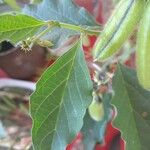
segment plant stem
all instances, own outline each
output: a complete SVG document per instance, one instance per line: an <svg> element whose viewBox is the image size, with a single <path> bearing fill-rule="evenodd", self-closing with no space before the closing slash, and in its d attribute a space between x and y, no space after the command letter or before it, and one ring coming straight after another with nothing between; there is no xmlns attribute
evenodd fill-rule
<svg viewBox="0 0 150 150"><path fill-rule="evenodd" d="M39 34L37 36L33 37L33 42L32 40L33 44L35 42L47 33L55 26L51 25L48 25L48 27Z"/></svg>
<svg viewBox="0 0 150 150"><path fill-rule="evenodd" d="M100 33L101 32L97 30L89 29L88 27L84 27L86 28L77 25L69 24L61 22L54 21L53 24L54 26L58 26L59 27L68 29L77 31L88 34L89 35L97 35L97 37ZM52 22L50 21L46 22L49 24L52 24Z"/></svg>

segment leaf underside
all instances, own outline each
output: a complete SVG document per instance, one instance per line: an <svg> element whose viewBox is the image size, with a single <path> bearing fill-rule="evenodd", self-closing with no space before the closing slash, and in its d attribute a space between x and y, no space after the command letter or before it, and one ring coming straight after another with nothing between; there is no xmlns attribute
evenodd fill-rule
<svg viewBox="0 0 150 150"><path fill-rule="evenodd" d="M117 71L113 80L113 87L115 94L115 95L112 100L112 104L116 107L117 111L117 115L114 121L113 122L114 126L120 129L122 133L122 136L126 142L126 150L149 150L150 148L150 141L149 143L150 135L150 92L145 90L139 85L135 71L127 68L121 65L118 65L118 67Z"/></svg>
<svg viewBox="0 0 150 150"><path fill-rule="evenodd" d="M49 68L45 72L37 83L36 90L31 97L31 104L30 108L33 121L33 126L32 135L34 147L37 150L64 150L67 144L70 143L75 136L80 130L83 124L83 118L85 114L87 108L92 100L92 83L90 79L89 73L85 62L81 44L80 42L77 42L72 48L59 59Z"/></svg>
<svg viewBox="0 0 150 150"><path fill-rule="evenodd" d="M73 3L72 0L43 0L43 2L37 5L29 5L26 7L25 7L23 11L25 14L33 16L41 20L46 20L44 21L51 20L67 23L76 25L87 26L96 26L98 25L88 12L83 8L80 8ZM48 38L49 40L53 42L55 47L59 46L59 45L65 41L71 36L79 34L78 32L62 28L56 28L53 30L44 37L44 38Z"/></svg>

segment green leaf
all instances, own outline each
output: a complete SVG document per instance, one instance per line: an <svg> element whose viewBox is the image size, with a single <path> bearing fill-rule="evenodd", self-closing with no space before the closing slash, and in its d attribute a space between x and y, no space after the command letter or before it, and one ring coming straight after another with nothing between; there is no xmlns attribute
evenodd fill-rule
<svg viewBox="0 0 150 150"><path fill-rule="evenodd" d="M149 143L150 135L150 92L145 90L139 85L135 71L127 68L121 65L118 65L117 71L113 80L113 87L115 94L115 95L112 100L112 104L117 108L117 115L113 123L115 127L119 128L122 132L122 136L126 142L126 150L149 150L150 148L150 141Z"/></svg>
<svg viewBox="0 0 150 150"><path fill-rule="evenodd" d="M19 5L17 4L16 0L4 0L4 2L5 2L11 7L15 10L19 11L20 9Z"/></svg>
<svg viewBox="0 0 150 150"><path fill-rule="evenodd" d="M45 22L41 21L29 16L20 14L12 15L14 14L2 14L4 15L0 15L0 42L6 40L10 41L14 43L16 43L27 38L28 37L33 36L43 25L44 27Z"/></svg>
<svg viewBox="0 0 150 150"><path fill-rule="evenodd" d="M83 118L85 114L87 108L92 100L92 87L93 89L92 83L90 79L89 73L84 59L81 42L76 42L76 44L66 53L61 57L49 68L45 72L37 83L36 90L31 97L31 114L33 121L33 128L32 133L34 148L37 150L64 150L67 144L71 142L71 141L80 130L83 124Z"/></svg>
<svg viewBox="0 0 150 150"><path fill-rule="evenodd" d="M98 122L94 121L89 115L87 110L85 117L84 118L84 124L82 128L81 133L83 134L83 138L84 148L86 150L93 150L95 146L95 145L98 141L99 143L103 142L103 141L105 134L106 124L107 126L108 121L110 121L112 114L112 108L111 110L112 106L110 105L111 95L112 94L105 94L103 98L103 102L105 114L103 120Z"/></svg>
<svg viewBox="0 0 150 150"><path fill-rule="evenodd" d="M66 23L83 26L89 26L94 27L92 26L97 26L97 24L93 18L91 16L84 8L80 8L73 3L72 0L43 0L43 2L38 5L30 5L26 7L23 11L24 13L35 17L41 20L52 20ZM59 43L68 39L68 37L74 35L79 34L79 33L74 31L62 28L55 28L52 32L48 34L45 38L49 38L49 40L53 42L55 46L57 45L61 45Z"/></svg>

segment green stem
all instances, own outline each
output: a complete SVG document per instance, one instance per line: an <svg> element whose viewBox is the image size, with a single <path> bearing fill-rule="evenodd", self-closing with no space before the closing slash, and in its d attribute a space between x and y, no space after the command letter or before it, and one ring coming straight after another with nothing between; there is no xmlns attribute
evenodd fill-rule
<svg viewBox="0 0 150 150"><path fill-rule="evenodd" d="M97 37L100 33L101 32L97 30L89 29L88 27L84 27L86 28L77 25L69 24L61 22L56 22L58 21L54 22L53 23L54 26L58 26L59 27L68 29L77 31L91 35L97 35ZM46 22L49 24L52 24L52 23L51 21Z"/></svg>
<svg viewBox="0 0 150 150"><path fill-rule="evenodd" d="M43 36L51 30L54 26L52 25L48 25L48 27L39 34L37 36L33 37L32 43L34 43Z"/></svg>

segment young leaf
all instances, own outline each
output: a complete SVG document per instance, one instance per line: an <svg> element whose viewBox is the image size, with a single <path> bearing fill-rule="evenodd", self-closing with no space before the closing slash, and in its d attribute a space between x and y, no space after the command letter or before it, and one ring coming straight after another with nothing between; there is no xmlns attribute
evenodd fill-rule
<svg viewBox="0 0 150 150"><path fill-rule="evenodd" d="M135 71L132 70L125 67L121 65L118 65L118 67L117 71L113 80L113 87L115 94L115 95L112 100L112 104L117 108L117 115L113 123L115 127L119 128L122 132L122 136L126 142L126 150L149 150L150 148L150 141L149 143L150 135L150 107L149 109L150 103L150 92L145 90L139 85Z"/></svg>
<svg viewBox="0 0 150 150"><path fill-rule="evenodd" d="M110 94L106 94L105 96L104 94L103 101L104 108L105 114L103 120L98 122L94 121L89 115L87 111L86 114L84 118L84 124L82 128L81 132L83 135L83 137L84 149L89 150L93 150L95 146L96 143L99 142L103 142L104 137L105 133L106 126L111 117L111 106L110 104L111 96Z"/></svg>
<svg viewBox="0 0 150 150"><path fill-rule="evenodd" d="M76 44L66 53L59 59L49 68L45 72L37 83L36 90L31 97L31 114L33 121L33 128L32 133L34 148L37 150L64 150L67 144L71 142L71 141L80 130L83 124L83 118L85 114L87 108L92 100L92 87L93 89L92 83L90 79L89 73L84 59L81 42L76 42Z"/></svg>
<svg viewBox="0 0 150 150"><path fill-rule="evenodd" d="M35 17L39 19L46 20L53 20L61 22L66 23L83 26L97 26L97 24L95 21L84 8L80 8L73 3L72 0L43 0L43 2L38 5L30 5L26 7L23 11L24 11L24 13ZM68 37L79 33L74 31L61 28L57 28L53 30L52 31L52 32L47 35L46 38L50 38L48 39L53 42L55 46L61 42L68 39Z"/></svg>
<svg viewBox="0 0 150 150"><path fill-rule="evenodd" d="M29 16L20 14L12 15L14 14L2 14L4 15L0 15L0 42L4 40L8 40L14 43L14 44L18 42L27 38L28 37L33 36L43 25L44 27L45 22L43 21L41 21Z"/></svg>

